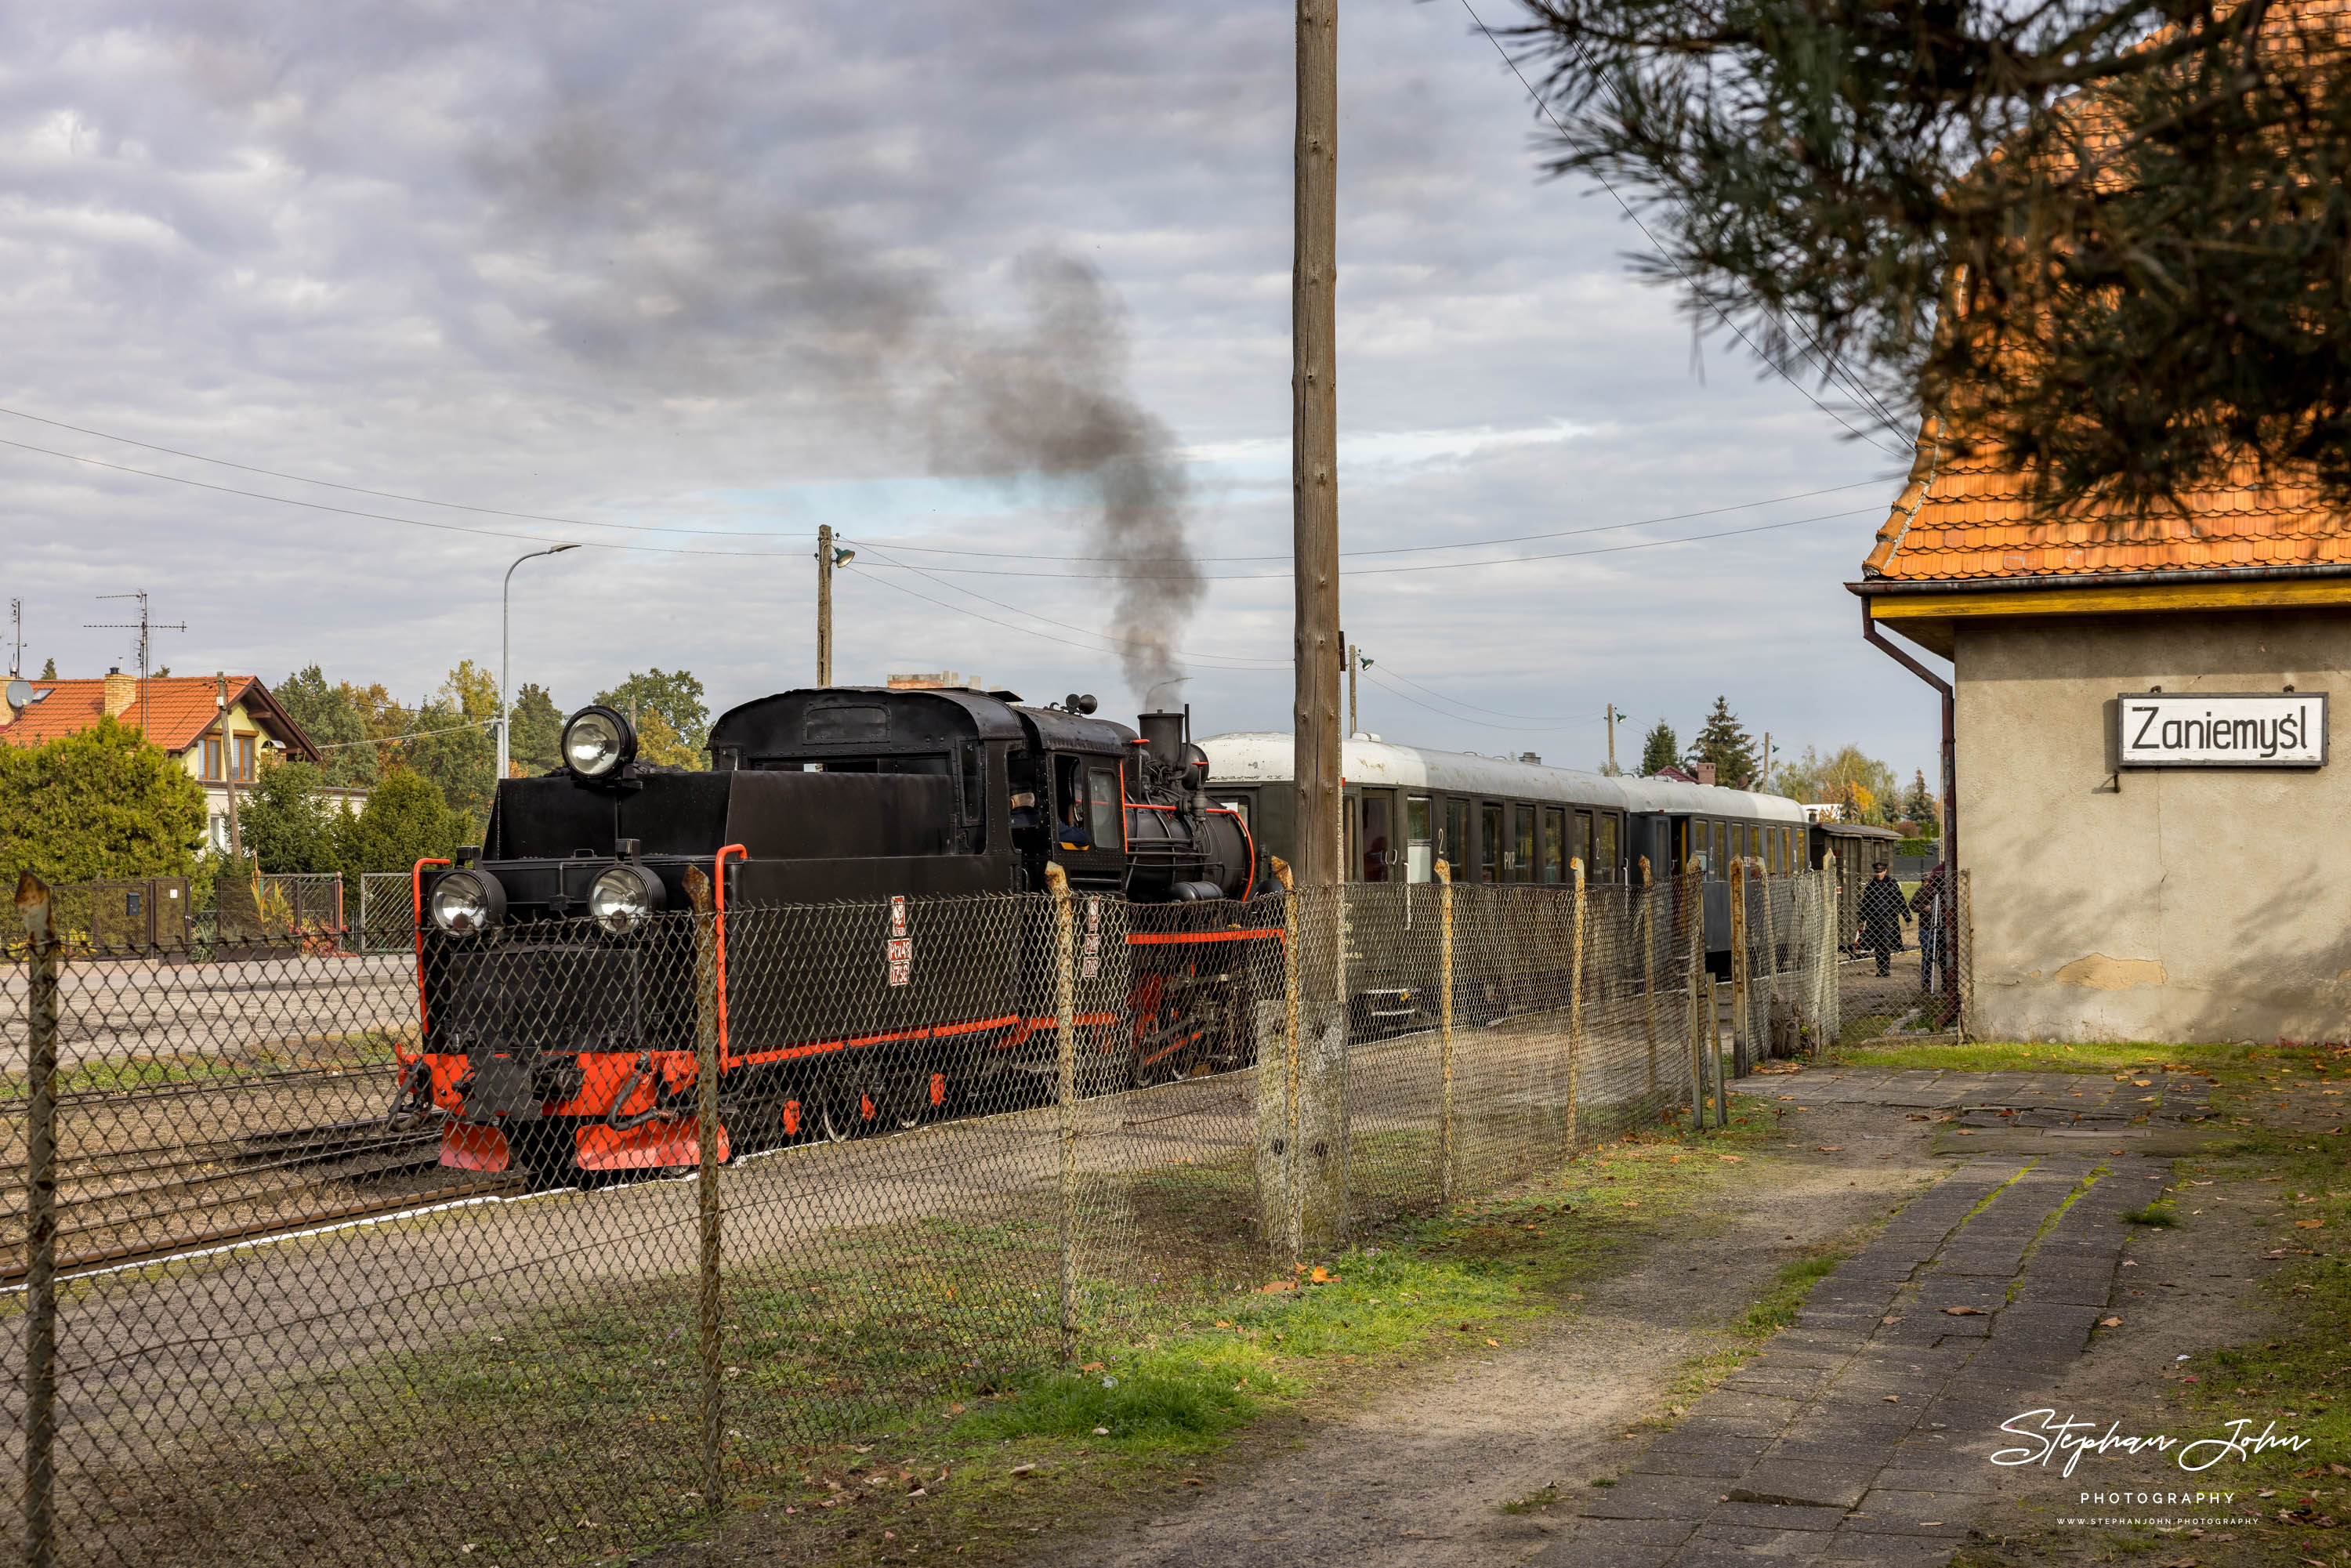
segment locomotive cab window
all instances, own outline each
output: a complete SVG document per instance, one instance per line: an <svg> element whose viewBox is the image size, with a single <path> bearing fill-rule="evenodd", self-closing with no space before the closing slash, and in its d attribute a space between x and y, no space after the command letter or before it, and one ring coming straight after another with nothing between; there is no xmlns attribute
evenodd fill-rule
<svg viewBox="0 0 2351 1568"><path fill-rule="evenodd" d="M1119 851L1123 846L1120 772L1113 768L1097 766L1090 769L1091 828L1095 850Z"/></svg>

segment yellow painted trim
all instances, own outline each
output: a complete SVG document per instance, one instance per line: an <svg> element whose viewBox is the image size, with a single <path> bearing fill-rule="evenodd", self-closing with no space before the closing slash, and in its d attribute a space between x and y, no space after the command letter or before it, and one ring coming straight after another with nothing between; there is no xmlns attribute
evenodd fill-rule
<svg viewBox="0 0 2351 1568"><path fill-rule="evenodd" d="M2105 585L2028 591L1872 596L1872 618L1884 623L1910 621L2204 612L2351 605L2351 578Z"/></svg>

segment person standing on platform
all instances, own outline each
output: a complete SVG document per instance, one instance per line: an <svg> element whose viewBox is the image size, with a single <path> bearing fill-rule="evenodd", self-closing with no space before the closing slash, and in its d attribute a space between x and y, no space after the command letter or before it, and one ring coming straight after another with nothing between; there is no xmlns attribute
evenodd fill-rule
<svg viewBox="0 0 2351 1568"><path fill-rule="evenodd" d="M1899 886L1888 874L1888 862L1876 862L1873 877L1865 885L1859 905L1860 944L1874 950L1878 976L1890 975L1891 954L1903 946L1901 928L1907 918L1907 908Z"/></svg>
<svg viewBox="0 0 2351 1568"><path fill-rule="evenodd" d="M1938 964L1948 967L1949 961L1945 949L1950 893L1946 863L1938 861L1927 874L1909 901L1908 909L1917 916L1920 936L1922 995L1935 989L1935 972Z"/></svg>

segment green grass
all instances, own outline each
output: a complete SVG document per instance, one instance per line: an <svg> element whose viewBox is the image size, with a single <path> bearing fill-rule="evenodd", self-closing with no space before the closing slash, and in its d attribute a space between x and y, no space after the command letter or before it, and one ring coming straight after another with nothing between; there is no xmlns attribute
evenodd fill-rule
<svg viewBox="0 0 2351 1568"><path fill-rule="evenodd" d="M733 1506L826 1561L876 1549L883 1523L955 1542L1078 1503L1101 1486L1116 1507L1134 1485L1169 1481L1267 1420L1361 1387L1364 1378L1453 1354L1492 1355L1646 1245L1660 1228L1702 1220L1708 1196L1724 1179L1769 1180L1777 1119L1742 1099L1730 1129L1695 1141L1677 1132L1627 1137L1444 1213L1403 1215L1313 1270L1275 1269L1252 1236L1251 1178L1232 1168L1176 1165L1101 1186L1086 1207L1131 1221L1102 1238L1128 1260L1120 1274L1082 1279L1077 1351L1061 1364L1057 1226L1024 1213L831 1230L769 1263L732 1268L724 1297L726 1483ZM567 1303L429 1338L414 1349L287 1384L253 1415L282 1448L225 1447L159 1498L132 1472L110 1479L128 1513L117 1533L159 1563L211 1551L265 1564L304 1560L293 1515L367 1516L379 1538L475 1545L473 1562L584 1561L615 1548L640 1552L705 1532L697 1457L695 1295L688 1279L595 1286ZM1825 1262L1792 1263L1746 1333L1767 1334ZM1415 1150L1364 1142L1363 1164L1410 1163Z"/></svg>
<svg viewBox="0 0 2351 1568"><path fill-rule="evenodd" d="M282 1072L339 1066L361 1070L389 1068L394 1063L394 1034L385 1031L366 1031L266 1042L234 1056L195 1052L110 1058L89 1062L57 1072L55 1088L57 1094L131 1092L144 1089L201 1083L235 1087L243 1081L265 1082ZM32 1080L20 1073L0 1073L0 1104L29 1098Z"/></svg>
<svg viewBox="0 0 2351 1568"><path fill-rule="evenodd" d="M1813 1287L1834 1271L1844 1254L1842 1248L1828 1248L1781 1266L1773 1285L1767 1294L1749 1307L1736 1326L1740 1333L1750 1340L1762 1340L1795 1322L1797 1313Z"/></svg>
<svg viewBox="0 0 2351 1568"><path fill-rule="evenodd" d="M2151 1228L2169 1228L2177 1226L2179 1221L2176 1211L2168 1203L2158 1203L2126 1213L2123 1217L2125 1222L2132 1225Z"/></svg>

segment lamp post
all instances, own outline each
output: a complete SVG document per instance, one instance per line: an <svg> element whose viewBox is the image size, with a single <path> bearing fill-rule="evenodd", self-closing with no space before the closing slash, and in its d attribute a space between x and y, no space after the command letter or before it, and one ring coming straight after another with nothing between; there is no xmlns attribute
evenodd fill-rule
<svg viewBox="0 0 2351 1568"><path fill-rule="evenodd" d="M568 543L528 553L516 559L507 570L502 586L502 642L496 758L493 787L507 776L509 763L510 695L510 586L514 570L528 559L564 552L580 547Z"/></svg>

